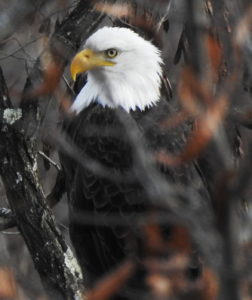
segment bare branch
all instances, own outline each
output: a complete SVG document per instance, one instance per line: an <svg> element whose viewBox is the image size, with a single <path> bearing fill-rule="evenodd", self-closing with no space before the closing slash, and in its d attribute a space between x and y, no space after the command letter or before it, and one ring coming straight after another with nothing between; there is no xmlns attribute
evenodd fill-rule
<svg viewBox="0 0 252 300"><path fill-rule="evenodd" d="M12 108L11 107L3 75L1 70L0 75L0 100L1 116L0 121L1 149L1 157L0 170L7 194L9 203L19 230L24 238L29 249L35 265L40 275L42 282L51 295L52 299L75 299L81 296L82 290L82 276L77 264L69 247L67 246L55 224L53 216L46 203L46 200L37 176L37 167L36 136L32 135L25 139L22 133L22 122L26 122L24 113L22 119L12 122L12 119L4 118L4 109ZM14 124L19 122L20 130Z"/></svg>

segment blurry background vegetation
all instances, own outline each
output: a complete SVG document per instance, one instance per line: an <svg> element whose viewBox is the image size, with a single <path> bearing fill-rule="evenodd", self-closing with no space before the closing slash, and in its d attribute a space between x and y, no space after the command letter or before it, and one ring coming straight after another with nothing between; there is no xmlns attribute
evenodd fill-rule
<svg viewBox="0 0 252 300"><path fill-rule="evenodd" d="M55 58L54 49L50 48L50 41L57 38L71 49L73 55L84 42L88 33L86 27L80 27L78 33L83 38L71 39L75 32L69 31L69 40L65 39L68 34L60 35L60 30L54 35L55 31L76 7L81 2L89 3L90 7L103 16L91 30L95 30L98 26L129 23L128 25L138 28L140 32L153 39L162 48L165 64L164 68L167 95L175 101L183 97L183 92L178 92L178 84L184 80L182 73L186 64L193 69L198 63L200 79L197 83L204 85L207 71L213 63L216 77L210 88L213 95L223 91L227 97L229 105L226 119L231 120L239 130L242 142L238 146L239 154L243 160L236 164L240 166L235 174L239 204L235 206L236 217L226 225L233 223L228 236L234 240L225 242L231 247L235 246L233 265L228 267L236 269L236 292L230 299L252 299L251 287L252 213L250 200L251 196L251 170L252 156L249 151L251 150L251 94L252 90L251 79L252 66L251 51L252 7L249 0L204 0L184 1L180 0L90 1L86 0L74 1L67 0L41 1L17 0L5 1L1 0L0 5L0 65L3 70L11 101L15 107L19 106L23 90L28 77L33 71L39 57L44 76L44 84L39 78L35 97L45 96L47 100L41 103L42 121L39 132L39 148L50 156L52 160L58 163L57 149L53 147L50 134L58 129L60 122L59 107L67 110L72 100L72 84L69 78L68 63L71 58L70 51L66 54L64 49L57 54L64 57L64 72L54 86L49 85L48 78L57 77L58 71L50 68ZM0 299L42 300L47 298L22 237L15 227L0 233ZM40 179L46 195L52 190L58 171L52 166L48 169L44 159L39 154L38 159ZM67 204L64 196L62 201L54 208L57 224L70 245L67 224ZM209 275L208 281L211 286L201 295L201 299L215 299L219 281ZM9 207L3 184L1 184L0 207ZM205 41L205 33L214 38L208 45ZM165 289L169 299L176 299L176 292L169 294ZM186 32L191 22L195 31L190 33ZM163 288L157 289L157 295ZM221 63L217 62L221 55ZM89 22L95 21L91 17ZM227 209L234 209L228 205Z"/></svg>

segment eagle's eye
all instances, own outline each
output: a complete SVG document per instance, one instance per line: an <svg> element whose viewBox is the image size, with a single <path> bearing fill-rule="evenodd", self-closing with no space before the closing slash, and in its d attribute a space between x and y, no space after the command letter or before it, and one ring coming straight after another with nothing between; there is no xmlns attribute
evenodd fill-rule
<svg viewBox="0 0 252 300"><path fill-rule="evenodd" d="M113 58L117 56L118 52L116 49L111 49L113 48L109 49L105 51L105 55L109 58Z"/></svg>

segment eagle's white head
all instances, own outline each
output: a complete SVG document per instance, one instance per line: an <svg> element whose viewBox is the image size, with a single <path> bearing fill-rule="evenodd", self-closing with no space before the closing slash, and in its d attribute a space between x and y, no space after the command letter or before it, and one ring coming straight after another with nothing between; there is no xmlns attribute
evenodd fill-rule
<svg viewBox="0 0 252 300"><path fill-rule="evenodd" d="M93 101L98 101L102 106L117 107L122 107L128 112L137 108L142 110L155 104L160 99L160 90L162 70L161 66L162 60L159 50L150 42L144 39L130 29L115 27L103 27L97 31L87 39L84 50L78 53L74 58L71 65L71 74L73 79L76 80L76 75L82 72L87 72L87 82L78 95L71 109L78 113Z"/></svg>

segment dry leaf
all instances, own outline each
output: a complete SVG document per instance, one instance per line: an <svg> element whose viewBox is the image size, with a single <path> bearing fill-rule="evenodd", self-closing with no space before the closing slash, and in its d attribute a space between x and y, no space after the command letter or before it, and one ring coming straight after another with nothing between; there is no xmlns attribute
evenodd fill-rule
<svg viewBox="0 0 252 300"><path fill-rule="evenodd" d="M126 261L126 262L119 266L116 270L105 277L97 283L95 287L91 290L87 292L84 298L86 300L104 300L109 299L119 291L123 284L127 281L134 270L134 263L131 261Z"/></svg>
<svg viewBox="0 0 252 300"><path fill-rule="evenodd" d="M213 36L208 34L207 36L206 34L206 46L208 54L210 64L211 68L211 76L210 81L212 80L216 81L218 78L218 73L220 69L222 62L222 51L221 47L219 43Z"/></svg>
<svg viewBox="0 0 252 300"><path fill-rule="evenodd" d="M17 285L14 276L12 272L9 268L5 267L1 267L3 268L0 268L0 299L13 299L13 300L17 298Z"/></svg>
<svg viewBox="0 0 252 300"><path fill-rule="evenodd" d="M99 2L94 5L94 8L98 11L118 18L122 18L126 17L131 18L134 16L134 10L132 6L128 3L124 3L118 4L119 3L112 4L100 2Z"/></svg>

